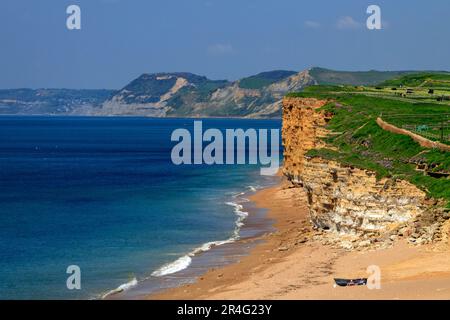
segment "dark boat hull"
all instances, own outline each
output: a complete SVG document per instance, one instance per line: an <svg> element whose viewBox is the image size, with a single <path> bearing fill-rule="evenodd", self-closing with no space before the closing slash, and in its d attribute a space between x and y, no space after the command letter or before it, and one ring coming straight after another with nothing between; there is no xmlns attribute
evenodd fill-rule
<svg viewBox="0 0 450 320"><path fill-rule="evenodd" d="M367 278L351 279L343 279L335 278L334 280L337 285L342 287L351 286L360 286L367 285Z"/></svg>

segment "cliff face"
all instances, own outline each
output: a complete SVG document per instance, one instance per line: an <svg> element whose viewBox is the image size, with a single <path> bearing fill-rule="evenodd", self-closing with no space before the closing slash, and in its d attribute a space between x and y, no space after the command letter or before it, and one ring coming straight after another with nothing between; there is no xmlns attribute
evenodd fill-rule
<svg viewBox="0 0 450 320"><path fill-rule="evenodd" d="M426 210L425 199L425 193L406 181L387 179L378 180L373 172L343 166L336 162L324 160L319 158L313 158L305 160L301 176L301 180L307 194L312 222L319 227L347 234L359 234L388 231L414 218Z"/></svg>
<svg viewBox="0 0 450 320"><path fill-rule="evenodd" d="M378 181L374 172L342 165L336 162L316 157L306 157L307 150L321 148L325 144L319 139L328 133L324 126L330 118L325 112L316 110L327 102L308 98L286 98L283 102L283 126L282 130L284 150L284 164L283 173L290 180L294 187L301 188L306 192L310 214L311 221L319 229L331 230L335 234L353 236L379 235L388 233L398 235L392 231L403 228L402 232L408 237L415 229L405 229L410 222L419 221L419 217L429 208L425 193L410 183L402 180L385 178ZM362 246L370 244L368 239Z"/></svg>
<svg viewBox="0 0 450 320"><path fill-rule="evenodd" d="M324 136L328 133L324 128L325 124L330 117L323 112L317 110L325 105L328 101L309 98L283 98L282 140L284 148L284 165L283 172L290 180L294 181L298 180L302 169L306 152L311 149L323 146L323 142L318 139Z"/></svg>

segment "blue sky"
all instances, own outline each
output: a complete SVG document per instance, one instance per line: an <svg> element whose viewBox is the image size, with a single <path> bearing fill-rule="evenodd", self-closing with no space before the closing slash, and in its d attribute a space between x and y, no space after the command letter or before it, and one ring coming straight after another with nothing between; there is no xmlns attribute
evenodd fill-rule
<svg viewBox="0 0 450 320"><path fill-rule="evenodd" d="M0 88L39 87L68 88L121 88L134 78L145 72L187 71L207 76L213 79L234 79L272 69L302 70L313 65L343 70L400 70L421 69L450 70L450 18L450 0L392 0L388 1L372 0L317 0L311 1L291 0L72 0L2 0L0 4ZM367 6L376 3L382 10L383 30L370 31L365 26ZM82 12L82 30L70 31L66 28L66 8L71 4L79 4Z"/></svg>

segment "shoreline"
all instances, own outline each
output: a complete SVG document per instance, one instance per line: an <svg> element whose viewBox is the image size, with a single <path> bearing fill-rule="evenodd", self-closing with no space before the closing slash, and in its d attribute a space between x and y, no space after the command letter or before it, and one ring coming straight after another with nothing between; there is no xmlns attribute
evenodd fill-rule
<svg viewBox="0 0 450 320"><path fill-rule="evenodd" d="M225 204L233 208L235 219L235 228L230 237L224 240L215 240L204 243L194 248L189 252L166 264L161 266L152 272L151 276L140 280L134 279L102 294L100 299L112 300L123 299L140 299L150 294L157 294L180 286L187 283L191 283L211 269L221 268L234 263L241 257L248 255L250 250L260 242L262 236L273 231L273 220L267 217L265 209L256 207L253 201L249 199L260 190L276 185L278 178L265 186L260 187L247 186L248 191L242 191L233 196Z"/></svg>
<svg viewBox="0 0 450 320"><path fill-rule="evenodd" d="M408 245L403 241L399 241L391 248L373 251L348 251L323 245L320 240L320 233L314 231L310 223L306 199L297 189L290 188L284 179L278 185L259 190L249 198L259 209L267 208L267 218L273 220L276 231L261 236L257 245L250 250L249 254L229 265L211 269L197 278L195 282L144 296L147 300L195 300L206 299L210 300L263 299L431 299L450 299L450 247L448 243L442 243L417 247ZM381 290L370 290L366 287L335 287L333 278L353 278L368 277L366 270L369 265L376 265L381 268Z"/></svg>
<svg viewBox="0 0 450 320"><path fill-rule="evenodd" d="M194 283L168 289L158 293L147 295L145 299L199 299L208 298L203 293L203 288L211 286L213 287L226 285L235 282L234 276L240 275L240 278L249 278L252 269L262 270L276 260L279 260L288 255L288 251L279 246L280 236L284 238L283 242L290 242L291 240L289 229L296 228L300 232L305 228L309 229L306 224L307 220L307 208L304 206L303 215L304 219L299 222L295 221L296 217L295 213L291 211L289 216L283 216L280 211L275 211L270 207L269 203L272 199L269 195L280 188L285 183L283 181L273 186L259 190L248 198L258 210L266 209L266 219L273 221L274 232L268 233L248 240L252 242L259 242L256 246L252 248L248 254L238 261L229 265L216 269L211 269L199 277ZM241 246L245 244L246 240L239 240L235 243ZM278 254L274 256L268 253L274 251ZM292 198L286 197L285 201L292 201Z"/></svg>

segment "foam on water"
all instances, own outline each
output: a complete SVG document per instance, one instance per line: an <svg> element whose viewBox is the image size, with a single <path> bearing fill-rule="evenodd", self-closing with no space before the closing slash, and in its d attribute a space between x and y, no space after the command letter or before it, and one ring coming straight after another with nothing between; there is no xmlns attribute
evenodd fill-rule
<svg viewBox="0 0 450 320"><path fill-rule="evenodd" d="M248 212L243 211L243 206L236 202L226 202L225 204L234 207L234 212L237 217L235 224L236 226L231 237L227 240L207 242L196 248L192 251L186 255L179 258L173 262L167 264L155 271L151 274L152 276L159 277L175 273L187 268L192 262L192 257L202 253L210 250L214 247L219 246L226 244L231 243L239 239L240 235L239 236L240 230L244 224L244 220L248 217ZM238 195L244 194L246 193L238 193Z"/></svg>
<svg viewBox="0 0 450 320"><path fill-rule="evenodd" d="M166 275L175 273L180 271L186 268L191 264L192 260L191 256L190 255L186 255L179 258L175 261L171 263L167 264L163 266L159 269L153 272L151 275L157 277L164 276Z"/></svg>
<svg viewBox="0 0 450 320"><path fill-rule="evenodd" d="M138 284L138 282L136 278L133 278L132 280L128 282L121 285L115 289L111 290L103 295L102 296L101 298L104 299L109 296L128 290L134 287Z"/></svg>
<svg viewBox="0 0 450 320"><path fill-rule="evenodd" d="M192 258L198 255L210 250L215 247L234 242L240 238L240 232L245 220L248 216L248 212L244 211L242 204L235 202L226 202L225 204L234 208L234 212L237 218L235 222L235 228L231 237L225 240L208 242L194 249L190 252L174 261L164 265L150 274L155 277L161 277L179 272L189 267L192 262ZM136 278L129 282L121 285L117 288L108 292L101 297L103 299L111 295L117 294L135 287L138 283ZM237 197L245 194L245 192L237 193ZM241 198L243 203L249 200L245 198Z"/></svg>

